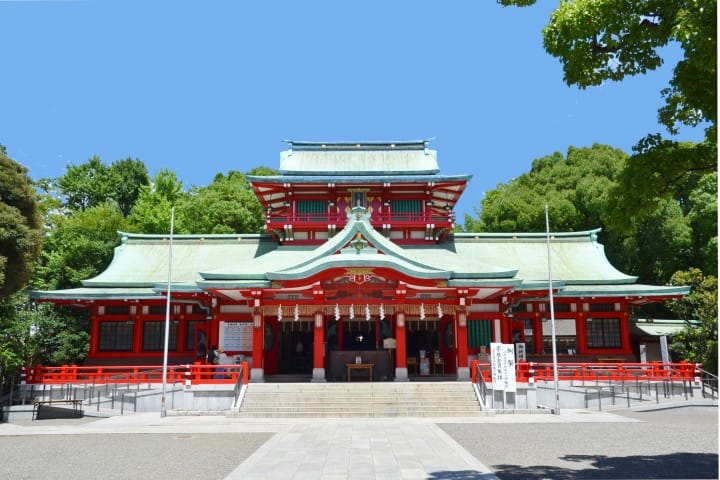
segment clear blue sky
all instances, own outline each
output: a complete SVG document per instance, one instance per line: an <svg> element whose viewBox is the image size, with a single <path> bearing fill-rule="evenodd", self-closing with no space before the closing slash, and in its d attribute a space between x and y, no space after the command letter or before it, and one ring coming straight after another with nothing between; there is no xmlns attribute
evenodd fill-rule
<svg viewBox="0 0 720 480"><path fill-rule="evenodd" d="M68 164L80 164L96 154L107 163L126 157L141 158L153 177L162 167L175 171L185 185L207 185L217 172L246 171L259 165L277 168L283 139L324 141L357 140L411 140L435 137L429 146L437 150L442 173L474 175L457 209L459 221L478 206L485 192L529 170L533 158L599 142L629 151L647 133L665 132L656 122L661 90L669 80L677 51L660 71L582 91L563 84L561 64L543 51L541 30L557 2L544 0L531 9L504 8L489 0L434 0L138 1L0 1L0 140L12 158L29 168L32 179L62 176ZM684 131L678 139L700 140L703 131Z"/></svg>

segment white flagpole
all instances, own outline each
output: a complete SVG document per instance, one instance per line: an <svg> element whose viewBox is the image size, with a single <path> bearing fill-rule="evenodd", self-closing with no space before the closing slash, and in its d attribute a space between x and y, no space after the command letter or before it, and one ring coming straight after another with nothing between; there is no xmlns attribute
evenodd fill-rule
<svg viewBox="0 0 720 480"><path fill-rule="evenodd" d="M169 338L170 315L171 303L171 290L172 268L173 233L174 227L174 207L171 207L171 214L168 261L168 275L167 290L165 323L164 344L164 354L163 359L162 382L161 411L161 417L166 417L166 396L167 374L168 360Z"/></svg>
<svg viewBox="0 0 720 480"><path fill-rule="evenodd" d="M559 388L556 339L554 308L554 301L552 279L551 257L550 240L550 232L549 223L548 206L546 203L545 208L546 232L548 271L548 284L549 300L551 323L552 346L553 366L554 387L555 395L555 407L553 413L558 414L560 413L559 402Z"/></svg>

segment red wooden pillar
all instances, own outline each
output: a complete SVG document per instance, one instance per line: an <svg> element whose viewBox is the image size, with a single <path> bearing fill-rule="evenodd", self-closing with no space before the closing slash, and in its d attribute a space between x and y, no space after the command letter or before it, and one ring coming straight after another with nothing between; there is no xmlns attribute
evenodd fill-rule
<svg viewBox="0 0 720 480"><path fill-rule="evenodd" d="M407 381L408 377L406 357L407 357L406 339L405 312L396 312L395 316L396 322L396 362L395 381Z"/></svg>
<svg viewBox="0 0 720 480"><path fill-rule="evenodd" d="M93 312L91 319L91 324L90 347L90 356L92 356L98 352L99 339L100 325L100 321L99 317Z"/></svg>
<svg viewBox="0 0 720 480"><path fill-rule="evenodd" d="M467 313L464 311L458 311L456 315L457 329L457 366L458 364L457 375L458 380L469 380L468 354L468 344L467 321Z"/></svg>
<svg viewBox="0 0 720 480"><path fill-rule="evenodd" d="M312 382L325 382L324 354L325 350L324 319L324 315L322 311L314 312L314 337L313 360L313 373Z"/></svg>
<svg viewBox="0 0 720 480"><path fill-rule="evenodd" d="M621 334L621 338L623 353L628 354L632 353L630 338L630 333L629 318L628 314L626 310L624 310L620 317Z"/></svg>
<svg viewBox="0 0 720 480"><path fill-rule="evenodd" d="M580 312L576 321L576 349L578 354L587 354L587 327L586 316L584 312Z"/></svg>
<svg viewBox="0 0 720 480"><path fill-rule="evenodd" d="M253 317L253 345L252 358L251 381L261 382L264 378L263 360L264 338L264 327L263 329L264 319L262 311L260 308L254 310Z"/></svg>

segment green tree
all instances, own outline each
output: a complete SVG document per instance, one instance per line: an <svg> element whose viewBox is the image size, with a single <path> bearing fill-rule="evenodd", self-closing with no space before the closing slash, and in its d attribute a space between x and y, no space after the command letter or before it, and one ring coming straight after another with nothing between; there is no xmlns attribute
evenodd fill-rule
<svg viewBox="0 0 720 480"><path fill-rule="evenodd" d="M713 138L717 115L716 55L717 49L717 2L712 0L567 0L560 2L543 31L544 46L547 52L561 61L566 84L585 88L598 85L607 80L620 81L626 77L657 69L663 64L662 47L672 43L679 44L684 55L675 67L668 87L661 92L666 104L659 111L660 122L674 133L678 124L694 126L707 121L711 128L708 136ZM535 0L499 0L502 5L526 6L535 4Z"/></svg>
<svg viewBox="0 0 720 480"><path fill-rule="evenodd" d="M146 166L141 160L129 158L116 161L112 163L109 169L110 176L113 183L112 190L112 196L123 216L127 217L139 197L143 187L149 185L150 181Z"/></svg>
<svg viewBox="0 0 720 480"><path fill-rule="evenodd" d="M634 147L635 153L630 159L618 179L617 187L613 193L614 203L611 207L617 214L613 225L615 229L631 233L633 228L631 220L646 217L654 212L664 200L671 198L680 199L685 206L689 195L703 176L716 173L717 152L716 143L708 141L697 143L664 140L658 135L649 135Z"/></svg>
<svg viewBox="0 0 720 480"><path fill-rule="evenodd" d="M211 184L206 187L194 189L191 193L190 200L179 206L179 214L183 228L190 233L258 233L262 231L264 220L262 208L245 176L237 171L230 171L227 176L218 173Z"/></svg>
<svg viewBox="0 0 720 480"><path fill-rule="evenodd" d="M33 263L39 254L42 243L42 219L38 206L37 195L25 168L7 156L5 147L0 145L0 191L0 298L5 297L23 288L30 279Z"/></svg>
<svg viewBox="0 0 720 480"><path fill-rule="evenodd" d="M622 151L608 146L596 144L589 148L569 147L566 157L559 152L534 160L530 171L487 193L481 203L482 211L476 211L481 222L470 224L484 231L545 231L544 207L548 203L551 219L551 228L556 231L565 230L573 231L595 228L604 224L603 212L609 196L609 192L628 156Z"/></svg>
<svg viewBox="0 0 720 480"><path fill-rule="evenodd" d="M85 163L76 166L68 164L65 175L53 181L64 198L64 206L74 211L82 211L108 201L112 196L113 187L109 169L98 156L94 156Z"/></svg>
<svg viewBox="0 0 720 480"><path fill-rule="evenodd" d="M639 141L612 195L614 199L612 229L625 235L633 235L637 226L646 223L670 199L684 201L703 175L717 172L717 2L713 0L568 0L559 2L543 32L545 50L562 62L566 84L583 88L595 86L607 80L617 81L658 68L663 62L663 47L672 44L679 46L683 56L675 66L669 85L660 92L665 101L658 113L659 122L675 135L680 125L693 127L704 123L706 127L706 141L696 144L668 140L652 133ZM499 0L502 5L526 6L535 4L535 0Z"/></svg>
<svg viewBox="0 0 720 480"><path fill-rule="evenodd" d="M718 288L717 277L703 274L699 269L692 268L687 270L675 272L671 280L671 284L678 285L691 285L691 293L685 298L668 302L668 307L680 318L686 320L686 328L680 333L672 336L671 350L677 357L692 362L698 362L703 364L705 369L715 374L718 374Z"/></svg>
<svg viewBox="0 0 720 480"><path fill-rule="evenodd" d="M138 198L128 218L130 230L140 233L155 234L168 233L170 229L171 208L180 206L189 200L189 194L184 191L182 182L178 180L175 173L166 169L161 169L149 185L142 188ZM177 219L173 230L178 233L188 233Z"/></svg>
<svg viewBox="0 0 720 480"><path fill-rule="evenodd" d="M717 212L716 173L708 174L692 182L684 182L666 198L656 199L646 215L634 217L631 209L626 209L618 186L630 160L624 152L597 144L590 148L569 148L566 157L558 153L534 160L530 171L487 193L482 201L478 219L466 216L465 230L517 232L545 230L544 204L548 204L551 229L555 231L574 231L602 227L600 239L611 262L624 272L639 276L641 281L652 283L666 283L674 272L693 266L708 268L706 272L712 274L717 253L712 250L717 244L716 218ZM632 229L616 228L617 223L632 225Z"/></svg>
<svg viewBox="0 0 720 480"><path fill-rule="evenodd" d="M52 222L55 226L48 236L33 281L33 287L37 289L57 289L78 287L82 280L90 278L102 272L109 264L113 255L113 250L119 243L118 231L124 230L127 222L113 203L103 203L68 216L58 213L53 214Z"/></svg>
<svg viewBox="0 0 720 480"><path fill-rule="evenodd" d="M89 323L87 315L68 311L64 308L48 304L34 304L28 299L27 294L19 293L0 300L0 376L5 381L14 378L22 367L37 364L51 365L76 364L83 360L89 348Z"/></svg>
<svg viewBox="0 0 720 480"><path fill-rule="evenodd" d="M74 211L82 211L102 203L113 202L124 216L128 216L143 187L148 185L150 180L145 164L139 159L128 158L115 161L110 166L105 165L99 157L94 156L85 163L75 166L68 166L64 175L54 180L44 179L40 182L46 193L58 195L61 199L64 207Z"/></svg>

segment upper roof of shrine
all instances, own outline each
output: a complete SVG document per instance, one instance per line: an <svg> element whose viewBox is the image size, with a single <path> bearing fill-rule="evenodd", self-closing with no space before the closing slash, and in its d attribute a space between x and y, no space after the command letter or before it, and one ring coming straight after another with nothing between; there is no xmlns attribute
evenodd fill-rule
<svg viewBox="0 0 720 480"><path fill-rule="evenodd" d="M436 151L428 148L426 140L387 142L312 142L287 140L289 148L281 153L279 171L284 175L295 175L308 176L319 175L324 176L329 174L336 175L434 175L439 172Z"/></svg>

